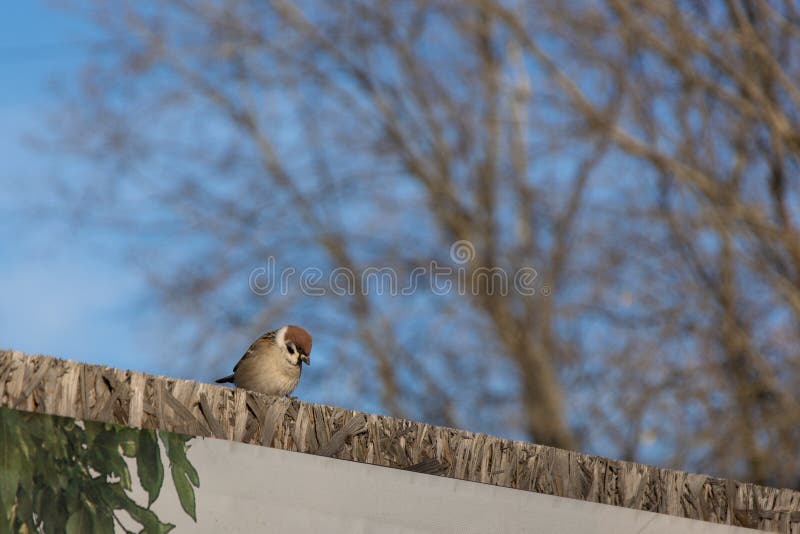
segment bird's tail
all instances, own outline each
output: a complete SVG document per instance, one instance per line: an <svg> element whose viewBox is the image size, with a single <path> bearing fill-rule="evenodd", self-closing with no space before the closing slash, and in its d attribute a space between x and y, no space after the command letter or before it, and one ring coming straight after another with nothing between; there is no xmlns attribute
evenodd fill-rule
<svg viewBox="0 0 800 534"><path fill-rule="evenodd" d="M217 383L230 383L234 382L234 374L231 374L224 377L220 378L215 381Z"/></svg>

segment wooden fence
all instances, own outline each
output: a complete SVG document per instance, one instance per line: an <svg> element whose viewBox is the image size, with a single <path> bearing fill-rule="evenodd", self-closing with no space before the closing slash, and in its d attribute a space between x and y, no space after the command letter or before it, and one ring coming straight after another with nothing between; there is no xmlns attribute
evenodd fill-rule
<svg viewBox="0 0 800 534"><path fill-rule="evenodd" d="M795 534L800 534L800 492L768 487L615 460L412 421L273 397L248 391L41 356L30 356L16 351L0 350L0 405L16 409L236 441L402 469L682 517Z"/></svg>

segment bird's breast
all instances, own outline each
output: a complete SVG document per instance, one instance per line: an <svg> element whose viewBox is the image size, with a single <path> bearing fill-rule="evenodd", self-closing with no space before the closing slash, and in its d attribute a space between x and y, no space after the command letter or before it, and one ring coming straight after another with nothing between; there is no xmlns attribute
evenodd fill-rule
<svg viewBox="0 0 800 534"><path fill-rule="evenodd" d="M234 380L237 387L243 388L268 394L281 396L290 394L298 384L301 372L300 367L290 365L282 358L278 358L266 356L257 356L242 362L236 371Z"/></svg>

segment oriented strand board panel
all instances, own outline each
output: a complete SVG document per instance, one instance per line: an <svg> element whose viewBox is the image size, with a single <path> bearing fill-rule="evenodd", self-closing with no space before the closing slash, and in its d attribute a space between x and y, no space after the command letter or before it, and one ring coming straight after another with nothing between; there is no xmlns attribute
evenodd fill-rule
<svg viewBox="0 0 800 534"><path fill-rule="evenodd" d="M28 356L16 351L0 351L0 405L24 410L159 429L254 444L385 467L389 467L554 496L729 525L800 534L800 492L768 487L598 457L406 420L277 398L246 391L39 356Z"/></svg>

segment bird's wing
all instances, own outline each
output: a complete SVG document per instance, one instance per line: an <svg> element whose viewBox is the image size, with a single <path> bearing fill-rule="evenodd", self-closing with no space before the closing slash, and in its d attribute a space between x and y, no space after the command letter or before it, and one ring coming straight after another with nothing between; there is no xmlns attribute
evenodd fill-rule
<svg viewBox="0 0 800 534"><path fill-rule="evenodd" d="M267 332L255 340L250 346L233 369L234 373L241 364L248 359L258 352L259 347L265 343L273 343L277 334L277 330L275 331Z"/></svg>

